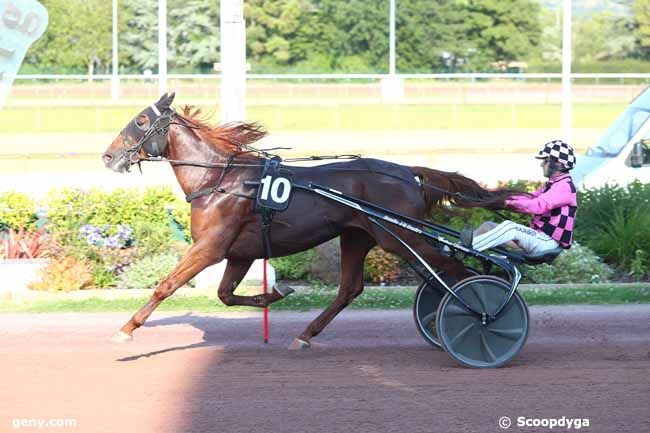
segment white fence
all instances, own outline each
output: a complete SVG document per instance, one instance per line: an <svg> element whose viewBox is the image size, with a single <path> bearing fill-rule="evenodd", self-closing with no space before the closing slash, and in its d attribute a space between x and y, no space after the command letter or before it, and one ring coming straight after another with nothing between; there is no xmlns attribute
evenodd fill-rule
<svg viewBox="0 0 650 433"><path fill-rule="evenodd" d="M301 97L315 99L309 103L319 104L318 98L327 103L337 102L341 104L352 103L386 101L386 87L381 84L391 78L403 83L403 91L400 98L390 98L390 102L403 103L498 103L511 102L513 97L523 103L559 103L561 73L441 73L437 74L269 74L247 74L248 104L299 103ZM157 96L159 76L155 75L119 75L115 87L110 86L115 77L111 75L39 75L17 75L9 105L39 105L44 103L37 98L56 98L47 101L48 105L87 105L88 98L99 104L119 103L134 98L149 98ZM650 73L602 74L573 73L571 77L574 85L572 96L576 102L586 102L616 100L625 101L635 94L637 89L650 84ZM216 74L168 74L167 79L169 88L191 98L212 99L211 104L218 104L220 75ZM292 101L281 101L288 97Z"/></svg>
<svg viewBox="0 0 650 433"><path fill-rule="evenodd" d="M392 76L385 74L247 74L246 102L253 119L262 119L276 131L283 129L312 129L308 121L301 124L281 121L298 113L305 117L309 114L300 107L321 112L313 115L323 117L319 129L348 129L349 117L359 112L379 114L396 122L402 121L412 111L423 119L415 122L414 128L441 128L427 124L428 118L440 115L440 110L451 114L448 123L442 126L451 129L463 128L469 122L463 116L471 106L483 106L492 112L499 112L500 128L531 128L531 117L544 106L556 111L562 100L561 73L494 74L476 73L472 74L399 74ZM18 75L4 109L0 109L0 132L18 133L61 132L83 131L93 133L119 130L125 120L124 113L132 113L158 97L159 84L157 75L119 75L119 95L113 94L112 75L55 75ZM610 104L617 112L650 83L650 74L573 74L571 100L574 105ZM199 105L209 112L218 113L220 98L220 76L216 74L169 74L167 87L177 93L177 104ZM390 78L401 80L402 89L387 99L385 81ZM360 129L374 130L373 123ZM351 114L352 106L359 106L358 110ZM64 112L59 107L71 108Z"/></svg>

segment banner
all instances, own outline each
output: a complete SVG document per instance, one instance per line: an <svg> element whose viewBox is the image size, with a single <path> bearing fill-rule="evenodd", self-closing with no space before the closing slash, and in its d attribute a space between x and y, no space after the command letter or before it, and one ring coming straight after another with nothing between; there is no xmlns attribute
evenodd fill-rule
<svg viewBox="0 0 650 433"><path fill-rule="evenodd" d="M0 0L0 107L2 107L29 48L46 30L48 22L48 14L46 8L36 0Z"/></svg>

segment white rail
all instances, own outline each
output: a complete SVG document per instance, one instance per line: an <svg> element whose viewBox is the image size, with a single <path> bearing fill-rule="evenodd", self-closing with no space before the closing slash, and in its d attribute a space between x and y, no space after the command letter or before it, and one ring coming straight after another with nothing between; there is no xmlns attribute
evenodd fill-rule
<svg viewBox="0 0 650 433"><path fill-rule="evenodd" d="M397 77L404 79L519 79L551 79L558 80L562 78L562 73L432 73L430 74L396 74ZM337 79L346 80L356 80L381 79L390 77L390 74L343 74L330 73L326 74L247 74L247 79L256 80L279 80L286 79L319 80ZM650 79L650 73L571 73L571 79ZM82 74L27 74L23 75L15 75L15 80L88 80L89 76ZM221 74L167 74L168 79L212 79L217 80L221 78ZM118 76L120 80L130 80L134 79L147 80L158 80L158 74L122 74ZM91 80L111 80L114 75L106 74L99 74L90 76Z"/></svg>

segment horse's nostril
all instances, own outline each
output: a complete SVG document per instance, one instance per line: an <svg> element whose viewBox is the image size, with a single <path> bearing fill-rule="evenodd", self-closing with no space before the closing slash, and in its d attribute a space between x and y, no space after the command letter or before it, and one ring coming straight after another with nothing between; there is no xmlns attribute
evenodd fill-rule
<svg viewBox="0 0 650 433"><path fill-rule="evenodd" d="M107 153L103 155L103 159L105 163L109 163L113 158L110 154Z"/></svg>

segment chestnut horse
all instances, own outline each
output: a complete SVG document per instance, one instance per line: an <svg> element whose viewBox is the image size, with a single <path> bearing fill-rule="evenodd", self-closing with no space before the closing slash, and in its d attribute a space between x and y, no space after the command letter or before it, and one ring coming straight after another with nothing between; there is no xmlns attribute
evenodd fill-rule
<svg viewBox="0 0 650 433"><path fill-rule="evenodd" d="M235 290L255 259L265 257L261 216L254 209L255 188L244 182L259 182L266 158L250 151L249 145L265 136L259 125L240 122L214 127L197 118L198 112L185 107L182 115L170 108L174 95L170 94L144 110L128 124L103 154L106 167L118 172L128 171L131 165L155 156L169 162L186 196L215 186L214 191L191 200L191 233L193 244L177 266L155 289L151 298L114 336L115 341L128 341L159 304L208 266L227 260L227 265L217 295L225 305L268 306L284 297L275 288L272 293L254 296L235 295ZM371 223L366 215L306 190L294 188L288 208L276 214L272 222L270 233L271 250L276 257L298 253L339 236L341 252L340 285L336 298L292 343L291 348L310 347L310 342L338 313L362 293L364 260L369 250L376 245L408 260L412 258L408 250L388 234ZM503 209L503 200L518 191L505 189L486 190L472 180L461 175L420 167L408 167L381 160L361 158L350 161L331 163L314 167L282 166L293 173L293 183L297 185L320 184L420 220L425 219L432 207L451 203L461 207L480 207ZM468 275L461 261L442 254L412 232L395 227L396 232L435 269L442 270L452 278L461 279Z"/></svg>

